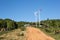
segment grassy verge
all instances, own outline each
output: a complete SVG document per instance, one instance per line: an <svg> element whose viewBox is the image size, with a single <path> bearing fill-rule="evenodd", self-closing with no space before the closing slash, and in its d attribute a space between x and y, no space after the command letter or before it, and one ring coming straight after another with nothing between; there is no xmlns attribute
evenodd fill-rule
<svg viewBox="0 0 60 40"><path fill-rule="evenodd" d="M53 32L46 32L45 27L44 29L42 28L37 28L41 30L46 34L52 37L57 40L60 40L60 34L56 34Z"/></svg>
<svg viewBox="0 0 60 40"><path fill-rule="evenodd" d="M0 32L0 36L7 33L12 32L14 30L10 30L8 31L4 31Z"/></svg>

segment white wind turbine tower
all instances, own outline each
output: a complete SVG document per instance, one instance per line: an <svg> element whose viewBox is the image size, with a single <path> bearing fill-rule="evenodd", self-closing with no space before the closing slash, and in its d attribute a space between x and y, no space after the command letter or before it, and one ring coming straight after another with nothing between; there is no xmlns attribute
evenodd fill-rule
<svg viewBox="0 0 60 40"><path fill-rule="evenodd" d="M36 22L36 28L38 25L39 22L39 28L40 26L40 17L41 9L39 10L34 13Z"/></svg>

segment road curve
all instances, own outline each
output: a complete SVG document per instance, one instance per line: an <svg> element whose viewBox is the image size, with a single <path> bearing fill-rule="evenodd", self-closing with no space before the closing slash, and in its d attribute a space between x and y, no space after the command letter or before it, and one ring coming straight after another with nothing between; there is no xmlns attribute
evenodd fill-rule
<svg viewBox="0 0 60 40"><path fill-rule="evenodd" d="M55 39L45 34L39 29L32 27L27 27L26 30L26 35L25 33L26 40L55 40Z"/></svg>

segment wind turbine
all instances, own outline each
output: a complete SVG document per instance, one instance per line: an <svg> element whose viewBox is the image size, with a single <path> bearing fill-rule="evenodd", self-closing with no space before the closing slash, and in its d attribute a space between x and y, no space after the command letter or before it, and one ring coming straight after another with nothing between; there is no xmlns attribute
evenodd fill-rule
<svg viewBox="0 0 60 40"><path fill-rule="evenodd" d="M34 13L36 21L36 28L38 25L39 22L39 28L40 26L40 17L41 9L38 10Z"/></svg>
<svg viewBox="0 0 60 40"><path fill-rule="evenodd" d="M37 24L38 16L37 18L38 14L37 10L34 14L35 16L36 26L37 28Z"/></svg>

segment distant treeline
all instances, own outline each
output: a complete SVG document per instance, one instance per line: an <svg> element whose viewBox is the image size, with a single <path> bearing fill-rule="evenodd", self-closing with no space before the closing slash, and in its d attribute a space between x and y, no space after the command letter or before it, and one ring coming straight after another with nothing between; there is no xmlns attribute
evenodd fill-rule
<svg viewBox="0 0 60 40"><path fill-rule="evenodd" d="M22 21L18 22L15 21L10 19L0 19L0 31L4 31L11 30L19 28L24 27L24 25L29 23L30 24L32 23Z"/></svg>
<svg viewBox="0 0 60 40"><path fill-rule="evenodd" d="M25 24L29 24L33 26L36 26L36 22L24 22L24 21L16 22L16 21L7 18L7 19L0 19L0 31L14 30L13 29L22 28L23 27L23 29ZM40 21L40 25L42 25L42 27L43 29L48 29L48 30L60 30L60 19L47 19L47 20L42 20L42 21ZM39 23L37 22L37 23ZM38 27L38 28L40 28ZM38 24L39 25L39 24Z"/></svg>
<svg viewBox="0 0 60 40"><path fill-rule="evenodd" d="M46 19L48 20L44 20L40 22L42 26L41 28L48 32L53 32L60 33L60 19Z"/></svg>
<svg viewBox="0 0 60 40"><path fill-rule="evenodd" d="M42 24L52 27L50 26L55 27L60 27L60 19L49 19L41 21L41 25Z"/></svg>

